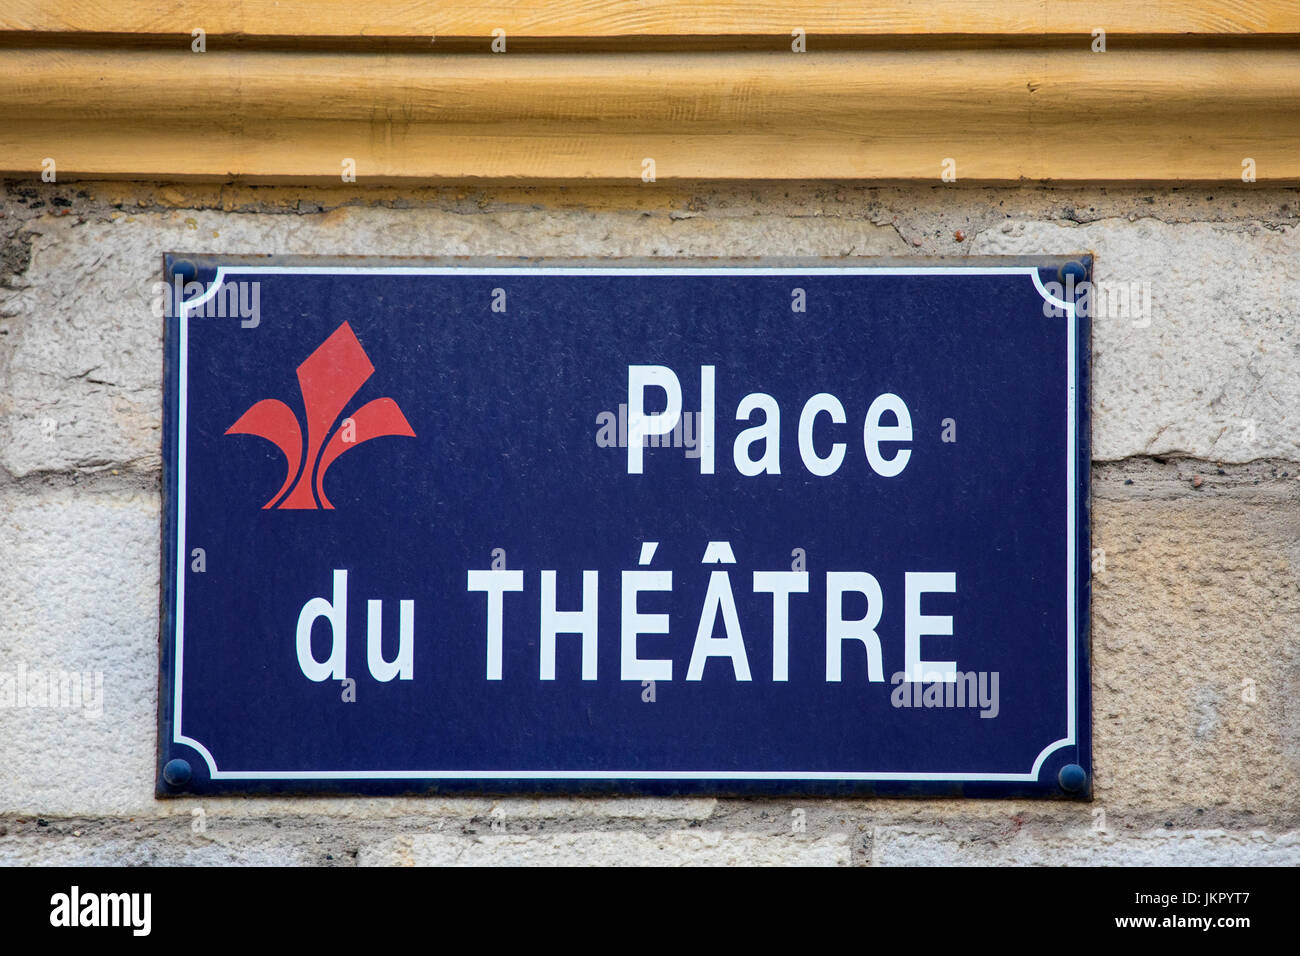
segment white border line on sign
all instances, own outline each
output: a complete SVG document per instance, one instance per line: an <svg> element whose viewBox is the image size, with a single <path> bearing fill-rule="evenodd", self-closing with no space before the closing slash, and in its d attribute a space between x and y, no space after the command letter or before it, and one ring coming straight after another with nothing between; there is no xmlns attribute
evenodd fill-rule
<svg viewBox="0 0 1300 956"><path fill-rule="evenodd" d="M997 782L1037 782L1042 763L1056 750L1076 743L1076 547L1076 313L1074 304L1052 296L1042 283L1037 266L986 267L976 266L927 267L693 268L507 267L219 266L212 284L200 297L179 304L179 333L176 623L173 680L173 741L191 747L204 757L212 780L454 780L458 779L599 780L715 780ZM337 275L714 276L745 275L829 276L834 275L1029 275L1042 299L1063 310L1067 318L1067 644L1067 736L1045 746L1028 773L773 771L543 771L443 770L421 771L222 771L205 745L182 733L182 686L183 678L187 436L188 313L214 297L228 276L281 274Z"/></svg>

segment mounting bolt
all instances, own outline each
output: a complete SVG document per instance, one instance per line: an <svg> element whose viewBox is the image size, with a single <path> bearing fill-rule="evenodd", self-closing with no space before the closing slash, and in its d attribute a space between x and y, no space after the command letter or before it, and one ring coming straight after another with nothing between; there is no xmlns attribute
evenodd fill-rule
<svg viewBox="0 0 1300 956"><path fill-rule="evenodd" d="M178 788L183 786L191 780L192 774L192 768L188 761L180 758L174 758L166 763L162 771L164 781L170 786Z"/></svg>
<svg viewBox="0 0 1300 956"><path fill-rule="evenodd" d="M1081 261L1073 260L1062 265L1058 272L1059 278L1062 285L1077 285L1087 280L1088 274L1087 269Z"/></svg>
<svg viewBox="0 0 1300 956"><path fill-rule="evenodd" d="M1079 764L1066 764L1060 771L1058 775L1058 782L1065 791L1075 793L1082 791L1085 787L1087 782L1087 773Z"/></svg>
<svg viewBox="0 0 1300 956"><path fill-rule="evenodd" d="M184 283L188 283L197 280L197 267L195 263L186 259L178 259L173 262L172 267L173 276L178 278Z"/></svg>

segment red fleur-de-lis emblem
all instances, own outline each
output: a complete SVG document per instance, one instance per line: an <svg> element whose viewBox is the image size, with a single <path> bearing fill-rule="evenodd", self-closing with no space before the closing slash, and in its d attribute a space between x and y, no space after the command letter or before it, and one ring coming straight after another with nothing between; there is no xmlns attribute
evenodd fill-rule
<svg viewBox="0 0 1300 956"><path fill-rule="evenodd" d="M389 398L376 398L358 409L326 438L342 411L374 372L374 367L346 321L296 368L305 413L306 441L295 413L283 402L270 398L255 403L225 433L254 435L274 443L287 458L287 473L283 485L262 508L276 507L283 509L334 509L323 488L323 479L331 463L346 451L373 438L392 436L416 437L396 402Z"/></svg>

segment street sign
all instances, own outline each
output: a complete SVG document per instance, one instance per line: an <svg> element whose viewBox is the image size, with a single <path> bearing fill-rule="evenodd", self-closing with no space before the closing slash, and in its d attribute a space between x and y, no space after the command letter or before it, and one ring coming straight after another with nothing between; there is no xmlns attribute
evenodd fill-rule
<svg viewBox="0 0 1300 956"><path fill-rule="evenodd" d="M1076 796L1091 794L1088 646L1088 326L1082 302L1092 260L830 261L340 261L168 256L161 305L166 317L165 511L159 793L495 791L764 792Z"/></svg>

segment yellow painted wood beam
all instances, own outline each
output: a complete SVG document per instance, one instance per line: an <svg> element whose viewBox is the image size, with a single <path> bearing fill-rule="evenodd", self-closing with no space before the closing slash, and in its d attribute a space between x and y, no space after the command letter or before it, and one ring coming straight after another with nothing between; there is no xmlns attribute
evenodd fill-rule
<svg viewBox="0 0 1300 956"><path fill-rule="evenodd" d="M1071 181L1238 181L1249 158L1260 182L1300 183L1300 50L1136 50L1105 53L1007 50L786 53L659 53L452 55L272 52L190 52L0 49L0 175L37 178L44 159L54 159L58 177L340 182L345 160L353 159L359 183L475 180L642 181L652 159L655 180L845 179L941 181L945 160L952 160L958 182Z"/></svg>
<svg viewBox="0 0 1300 956"><path fill-rule="evenodd" d="M837 36L902 37L913 35L1020 36L1087 35L1099 28L1111 35L1170 36L1282 35L1300 33L1300 0L934 0L847 3L842 0L612 0L504 0L434 3L421 0L241 0L234 2L179 0L145 3L134 0L6 0L0 8L0 32L87 35L184 36L199 27L211 37L422 39L488 38L496 28L515 38L680 38L770 36L789 37L793 29L803 29L812 38Z"/></svg>

